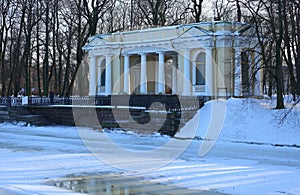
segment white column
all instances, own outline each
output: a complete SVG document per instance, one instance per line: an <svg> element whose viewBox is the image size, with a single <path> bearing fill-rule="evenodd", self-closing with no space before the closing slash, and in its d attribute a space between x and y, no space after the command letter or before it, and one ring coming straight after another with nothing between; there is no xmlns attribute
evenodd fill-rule
<svg viewBox="0 0 300 195"><path fill-rule="evenodd" d="M90 57L89 75L89 96L95 96L96 94L96 85L97 81L95 80L97 80L96 75L96 57L92 55Z"/></svg>
<svg viewBox="0 0 300 195"><path fill-rule="evenodd" d="M234 81L234 95L236 96L240 96L242 95L242 91L241 86L242 88L242 83L241 66L241 49L238 47L236 47L235 50L235 64Z"/></svg>
<svg viewBox="0 0 300 195"><path fill-rule="evenodd" d="M147 92L147 63L146 59L147 61L146 53L142 53L140 54L141 56L141 74L140 89L140 93L142 94L146 94Z"/></svg>
<svg viewBox="0 0 300 195"><path fill-rule="evenodd" d="M213 70L212 55L212 48L206 48L206 54L205 71L205 93L212 96L213 94Z"/></svg>
<svg viewBox="0 0 300 195"><path fill-rule="evenodd" d="M130 55L126 54L124 56L124 93L129 94L129 62L130 64L129 60L129 56Z"/></svg>
<svg viewBox="0 0 300 195"><path fill-rule="evenodd" d="M112 89L112 80L111 78L112 74L111 76L112 72L111 73L112 68L111 70L112 55L107 55L106 58L106 65L105 80L105 91L106 95L111 95Z"/></svg>
<svg viewBox="0 0 300 195"><path fill-rule="evenodd" d="M158 73L158 93L160 93L164 94L165 92L165 74L164 57L164 52L158 52L159 56L159 60Z"/></svg>
<svg viewBox="0 0 300 195"><path fill-rule="evenodd" d="M193 64L192 69L192 85L195 86L196 84L196 75L197 65L195 61L193 61L192 64Z"/></svg>
<svg viewBox="0 0 300 195"><path fill-rule="evenodd" d="M173 55L172 57L173 61L172 68L172 94L176 94L177 92L177 62L176 55Z"/></svg>
<svg viewBox="0 0 300 195"><path fill-rule="evenodd" d="M184 74L183 91L183 95L191 95L191 89L190 91L191 85L191 83L190 78L191 80L190 73L190 50L188 49L186 50L184 50Z"/></svg>
<svg viewBox="0 0 300 195"><path fill-rule="evenodd" d="M155 60L155 81L158 81L158 73L159 75L158 71L159 73L158 64L158 56L154 56ZM159 83L157 82L155 82L155 94L158 94L158 87Z"/></svg>
<svg viewBox="0 0 300 195"><path fill-rule="evenodd" d="M98 64L97 67L97 94L99 94L101 90L101 64Z"/></svg>

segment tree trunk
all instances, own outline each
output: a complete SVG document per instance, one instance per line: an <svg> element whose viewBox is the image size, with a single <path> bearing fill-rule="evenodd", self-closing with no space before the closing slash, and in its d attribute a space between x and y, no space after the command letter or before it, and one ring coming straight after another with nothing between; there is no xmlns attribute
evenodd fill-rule
<svg viewBox="0 0 300 195"><path fill-rule="evenodd" d="M31 94L31 85L30 70L31 52L31 42L33 25L32 22L32 11L33 7L32 2L29 2L28 10L27 25L27 32L26 39L25 52L24 50L25 56L25 64L24 62L25 68L25 72L26 70L25 77L25 95L30 96Z"/></svg>
<svg viewBox="0 0 300 195"><path fill-rule="evenodd" d="M239 0L236 0L237 14L237 21L240 22L241 22L242 15L241 10L240 3L239 5Z"/></svg>
<svg viewBox="0 0 300 195"><path fill-rule="evenodd" d="M17 42L13 50L13 60L15 67L13 74L14 76L14 96L17 97L20 90L21 81L23 72L23 65L21 62L23 62L24 56L23 54L22 58L20 62L21 47L21 44L24 24L25 18L26 9L26 5L22 5L22 14L20 22L20 26L18 34Z"/></svg>
<svg viewBox="0 0 300 195"><path fill-rule="evenodd" d="M282 67L281 52L281 48L279 44L277 47L276 45L276 82L277 100L276 109L284 109L283 92L283 82Z"/></svg>
<svg viewBox="0 0 300 195"><path fill-rule="evenodd" d="M273 80L271 75L269 73L268 80L268 96L271 97L272 97L273 91Z"/></svg>
<svg viewBox="0 0 300 195"><path fill-rule="evenodd" d="M38 95L41 96L42 96L41 83L40 68L40 53L39 38L39 23L37 23L36 32L36 36L37 48L36 55L37 53L36 66L37 79L38 89ZM38 7L38 6L37 4L37 9L40 9ZM40 12L37 10L38 14ZM37 2L38 4L38 1Z"/></svg>
<svg viewBox="0 0 300 195"><path fill-rule="evenodd" d="M283 37L283 17L282 12L283 12L282 8L282 4L281 0L279 0L278 3L278 14L279 30L278 35L275 29L275 18L273 18L273 22L272 26L273 30L273 34L274 40L276 40L276 81L277 100L276 109L284 109L283 90L283 80L282 65L282 61L281 48Z"/></svg>
<svg viewBox="0 0 300 195"><path fill-rule="evenodd" d="M44 95L44 96L48 96L49 88L48 76L49 74L49 52L50 34L49 22L50 24L49 15L50 10L49 5L50 2L47 0L46 3L46 13L45 26L45 55L43 63L44 68L43 73L44 73L43 75Z"/></svg>

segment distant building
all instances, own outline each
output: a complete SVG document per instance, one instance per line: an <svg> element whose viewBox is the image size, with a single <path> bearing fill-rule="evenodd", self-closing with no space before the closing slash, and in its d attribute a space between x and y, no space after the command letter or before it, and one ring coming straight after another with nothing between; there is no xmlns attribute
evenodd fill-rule
<svg viewBox="0 0 300 195"><path fill-rule="evenodd" d="M200 96L258 96L262 95L262 71L258 69L260 60L258 42L252 27L247 24L235 22L218 22L205 22L174 26L98 35L91 37L83 49L88 51L90 59L89 88L89 96L119 94L175 94L187 96L193 95Z"/></svg>

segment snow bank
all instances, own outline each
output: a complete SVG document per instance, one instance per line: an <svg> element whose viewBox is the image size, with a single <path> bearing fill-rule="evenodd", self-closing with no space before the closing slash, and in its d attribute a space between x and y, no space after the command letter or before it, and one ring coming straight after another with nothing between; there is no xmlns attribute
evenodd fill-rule
<svg viewBox="0 0 300 195"><path fill-rule="evenodd" d="M274 101L263 99L261 100L248 98L242 99L232 98L226 101L226 112L224 116L224 122L218 139L223 141L246 142L250 142L272 144L300 145L300 106L298 105L290 111L291 103L287 103L287 108L283 110L274 110ZM212 111L212 106L214 102L211 101L206 103L204 107L198 111L199 118L194 118L187 124L185 128L192 126L199 120L198 128L195 137L205 139L208 127L210 122L214 116L211 115ZM287 118L283 119L288 112L290 112Z"/></svg>

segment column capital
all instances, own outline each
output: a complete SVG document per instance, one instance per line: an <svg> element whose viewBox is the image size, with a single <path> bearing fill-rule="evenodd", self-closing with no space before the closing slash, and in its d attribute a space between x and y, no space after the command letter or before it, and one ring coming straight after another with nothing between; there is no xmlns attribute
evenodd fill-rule
<svg viewBox="0 0 300 195"><path fill-rule="evenodd" d="M214 47L209 47L211 46L203 48L207 51L211 51Z"/></svg>
<svg viewBox="0 0 300 195"><path fill-rule="evenodd" d="M127 56L130 56L132 54L125 53L121 55L125 57Z"/></svg>
<svg viewBox="0 0 300 195"><path fill-rule="evenodd" d="M105 54L105 57L113 57L115 55L111 54Z"/></svg>
<svg viewBox="0 0 300 195"><path fill-rule="evenodd" d="M184 57L189 59L191 54L191 50L189 49L184 49L183 51L184 53Z"/></svg>
<svg viewBox="0 0 300 195"><path fill-rule="evenodd" d="M137 54L142 56L143 55L147 55L147 53L145 52L140 52Z"/></svg>
<svg viewBox="0 0 300 195"><path fill-rule="evenodd" d="M185 48L180 50L183 50L181 51L187 52L191 51L191 48Z"/></svg>
<svg viewBox="0 0 300 195"><path fill-rule="evenodd" d="M156 51L157 54L165 54L165 51Z"/></svg>
<svg viewBox="0 0 300 195"><path fill-rule="evenodd" d="M94 58L98 57L98 55L90 53L88 55L89 58Z"/></svg>

